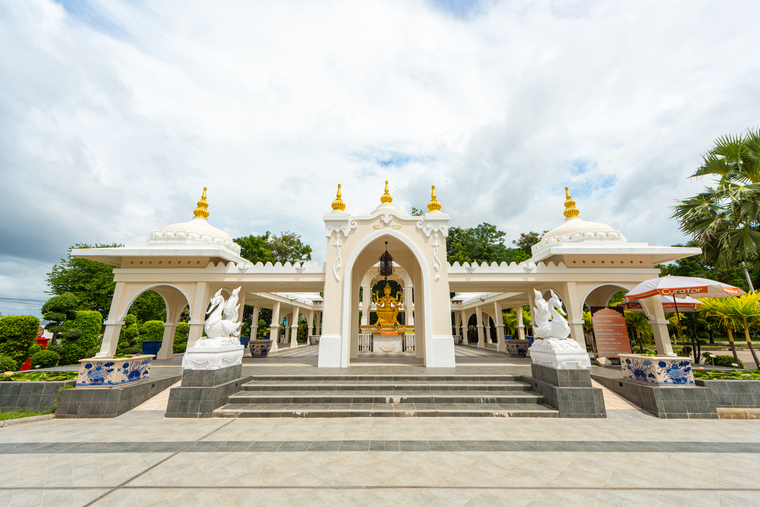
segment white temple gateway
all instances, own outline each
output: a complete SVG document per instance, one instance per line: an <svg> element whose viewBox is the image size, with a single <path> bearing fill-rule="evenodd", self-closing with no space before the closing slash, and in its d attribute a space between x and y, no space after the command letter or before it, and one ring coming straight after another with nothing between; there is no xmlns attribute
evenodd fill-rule
<svg viewBox="0 0 760 507"><path fill-rule="evenodd" d="M406 353L421 359L425 367L455 367L455 336L464 335L471 315L476 316L479 347L485 346L485 329L493 319L497 332L497 349L505 348L501 311L528 305L534 310L536 294L546 295L553 291L566 309L570 336L585 353L586 345L582 327L583 306L605 306L616 291L630 289L660 272L652 266L701 253L699 248L662 247L628 242L622 233L605 224L583 221L568 191L565 203L565 221L544 235L533 248L531 259L520 264L449 264L445 255L450 215L443 213L433 190L427 214L413 217L396 209L387 184L378 207L364 215L348 214L339 188L330 213L324 215L327 255L324 263L254 265L240 256L240 248L229 235L209 224L205 188L191 221L167 226L152 232L146 242L115 248L73 250L72 255L114 266L116 286L99 357L114 356L122 324L133 301L148 289L156 292L165 299L167 319L159 359L170 359L176 326L183 308L189 306L191 318L187 357L191 356L203 334L210 297L215 296L219 305L236 290L241 311L234 314L233 327L239 328L243 305L254 306L251 335L255 338L260 308L272 309L270 336L276 351L280 324L286 318L291 331L282 346L297 347L296 337L299 314L307 317L310 335L319 336L319 367L348 367L361 353ZM641 301L651 322L659 355L672 355L666 320L659 297ZM387 282L382 291L370 292L379 280L393 280L401 290L393 294ZM517 311L519 339L525 337L521 311ZM371 324L370 313L377 314L377 323Z"/></svg>

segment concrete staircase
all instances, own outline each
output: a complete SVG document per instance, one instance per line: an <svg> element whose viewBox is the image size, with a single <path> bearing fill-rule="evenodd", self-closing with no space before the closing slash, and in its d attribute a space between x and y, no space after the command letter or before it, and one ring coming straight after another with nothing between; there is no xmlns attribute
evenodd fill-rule
<svg viewBox="0 0 760 507"><path fill-rule="evenodd" d="M485 376L463 375L447 376L422 374L401 376L389 375L352 375L296 377L274 376L261 376L242 386L242 390L229 398L228 404L214 411L214 417L286 418L359 417L559 417L559 412L543 403L543 396L531 391L530 385L521 381L518 375L491 375Z"/></svg>

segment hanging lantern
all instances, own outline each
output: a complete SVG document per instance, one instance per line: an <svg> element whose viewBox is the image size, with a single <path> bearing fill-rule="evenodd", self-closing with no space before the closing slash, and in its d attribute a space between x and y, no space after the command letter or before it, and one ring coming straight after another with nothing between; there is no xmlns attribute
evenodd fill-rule
<svg viewBox="0 0 760 507"><path fill-rule="evenodd" d="M386 281L387 281L388 276L392 275L394 271L393 266L393 259L391 255L387 250L387 242L385 242L386 247L386 251L380 256L378 274L381 276L385 277Z"/></svg>

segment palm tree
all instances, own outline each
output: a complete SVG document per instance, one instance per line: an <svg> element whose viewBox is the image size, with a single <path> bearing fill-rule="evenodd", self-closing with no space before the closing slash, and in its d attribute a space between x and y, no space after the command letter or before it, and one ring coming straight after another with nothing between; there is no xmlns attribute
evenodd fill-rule
<svg viewBox="0 0 760 507"><path fill-rule="evenodd" d="M735 347L733 336L733 330L736 324L726 303L731 298L703 298L698 311L707 317L711 317L716 319L726 328L729 342L729 345L736 363L739 364L739 359Z"/></svg>
<svg viewBox="0 0 760 507"><path fill-rule="evenodd" d="M637 341L639 342L640 350L643 354L644 348L642 337L646 337L651 336L652 332L651 326L645 314L641 312L632 312L626 311L625 314L626 325L632 329L633 329L636 334Z"/></svg>
<svg viewBox="0 0 760 507"><path fill-rule="evenodd" d="M505 332L508 331L507 335L508 334L514 337L518 326L516 313L514 308L502 313Z"/></svg>
<svg viewBox="0 0 760 507"><path fill-rule="evenodd" d="M703 250L705 260L717 267L726 268L741 263L749 286L753 290L751 280L744 264L747 260L755 260L760 250L760 156L760 128L748 131L744 136L728 135L717 139L713 148L703 156L703 163L691 177L715 176L715 187L706 187L703 192L683 201L675 207L673 215L680 223L681 230L698 241Z"/></svg>
<svg viewBox="0 0 760 507"><path fill-rule="evenodd" d="M753 293L749 293L739 297L729 298L725 301L729 317L734 321L736 327L744 330L745 339L754 359L756 365L760 369L760 362L752 345L749 329L752 325L757 325L760 321L760 293L757 292Z"/></svg>

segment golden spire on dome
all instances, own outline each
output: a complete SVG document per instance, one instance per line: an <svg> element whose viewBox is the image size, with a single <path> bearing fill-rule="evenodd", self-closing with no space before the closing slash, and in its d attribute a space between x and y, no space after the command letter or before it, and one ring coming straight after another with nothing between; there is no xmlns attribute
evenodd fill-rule
<svg viewBox="0 0 760 507"><path fill-rule="evenodd" d="M384 203L391 203L393 199L391 195L389 193L388 182L386 179L385 184L385 189L384 193L381 197L381 202Z"/></svg>
<svg viewBox="0 0 760 507"><path fill-rule="evenodd" d="M341 184L338 184L338 189L337 193L336 198L332 203L332 209L334 210L341 211L341 212L345 210L346 205L342 198L341 188Z"/></svg>
<svg viewBox="0 0 760 507"><path fill-rule="evenodd" d="M441 203L437 201L435 190L435 185L432 185L432 189L431 200L427 207L429 211L429 212L436 211L440 211L441 207Z"/></svg>
<svg viewBox="0 0 760 507"><path fill-rule="evenodd" d="M208 207L208 203L206 200L206 195L207 187L204 187L203 193L201 199L197 203L197 207L194 211L194 216L197 218L202 218L206 219L209 215Z"/></svg>
<svg viewBox="0 0 760 507"><path fill-rule="evenodd" d="M579 216L579 209L575 205L575 201L571 197L568 187L565 187L566 192L566 196L564 216L566 217L566 220L575 217Z"/></svg>

